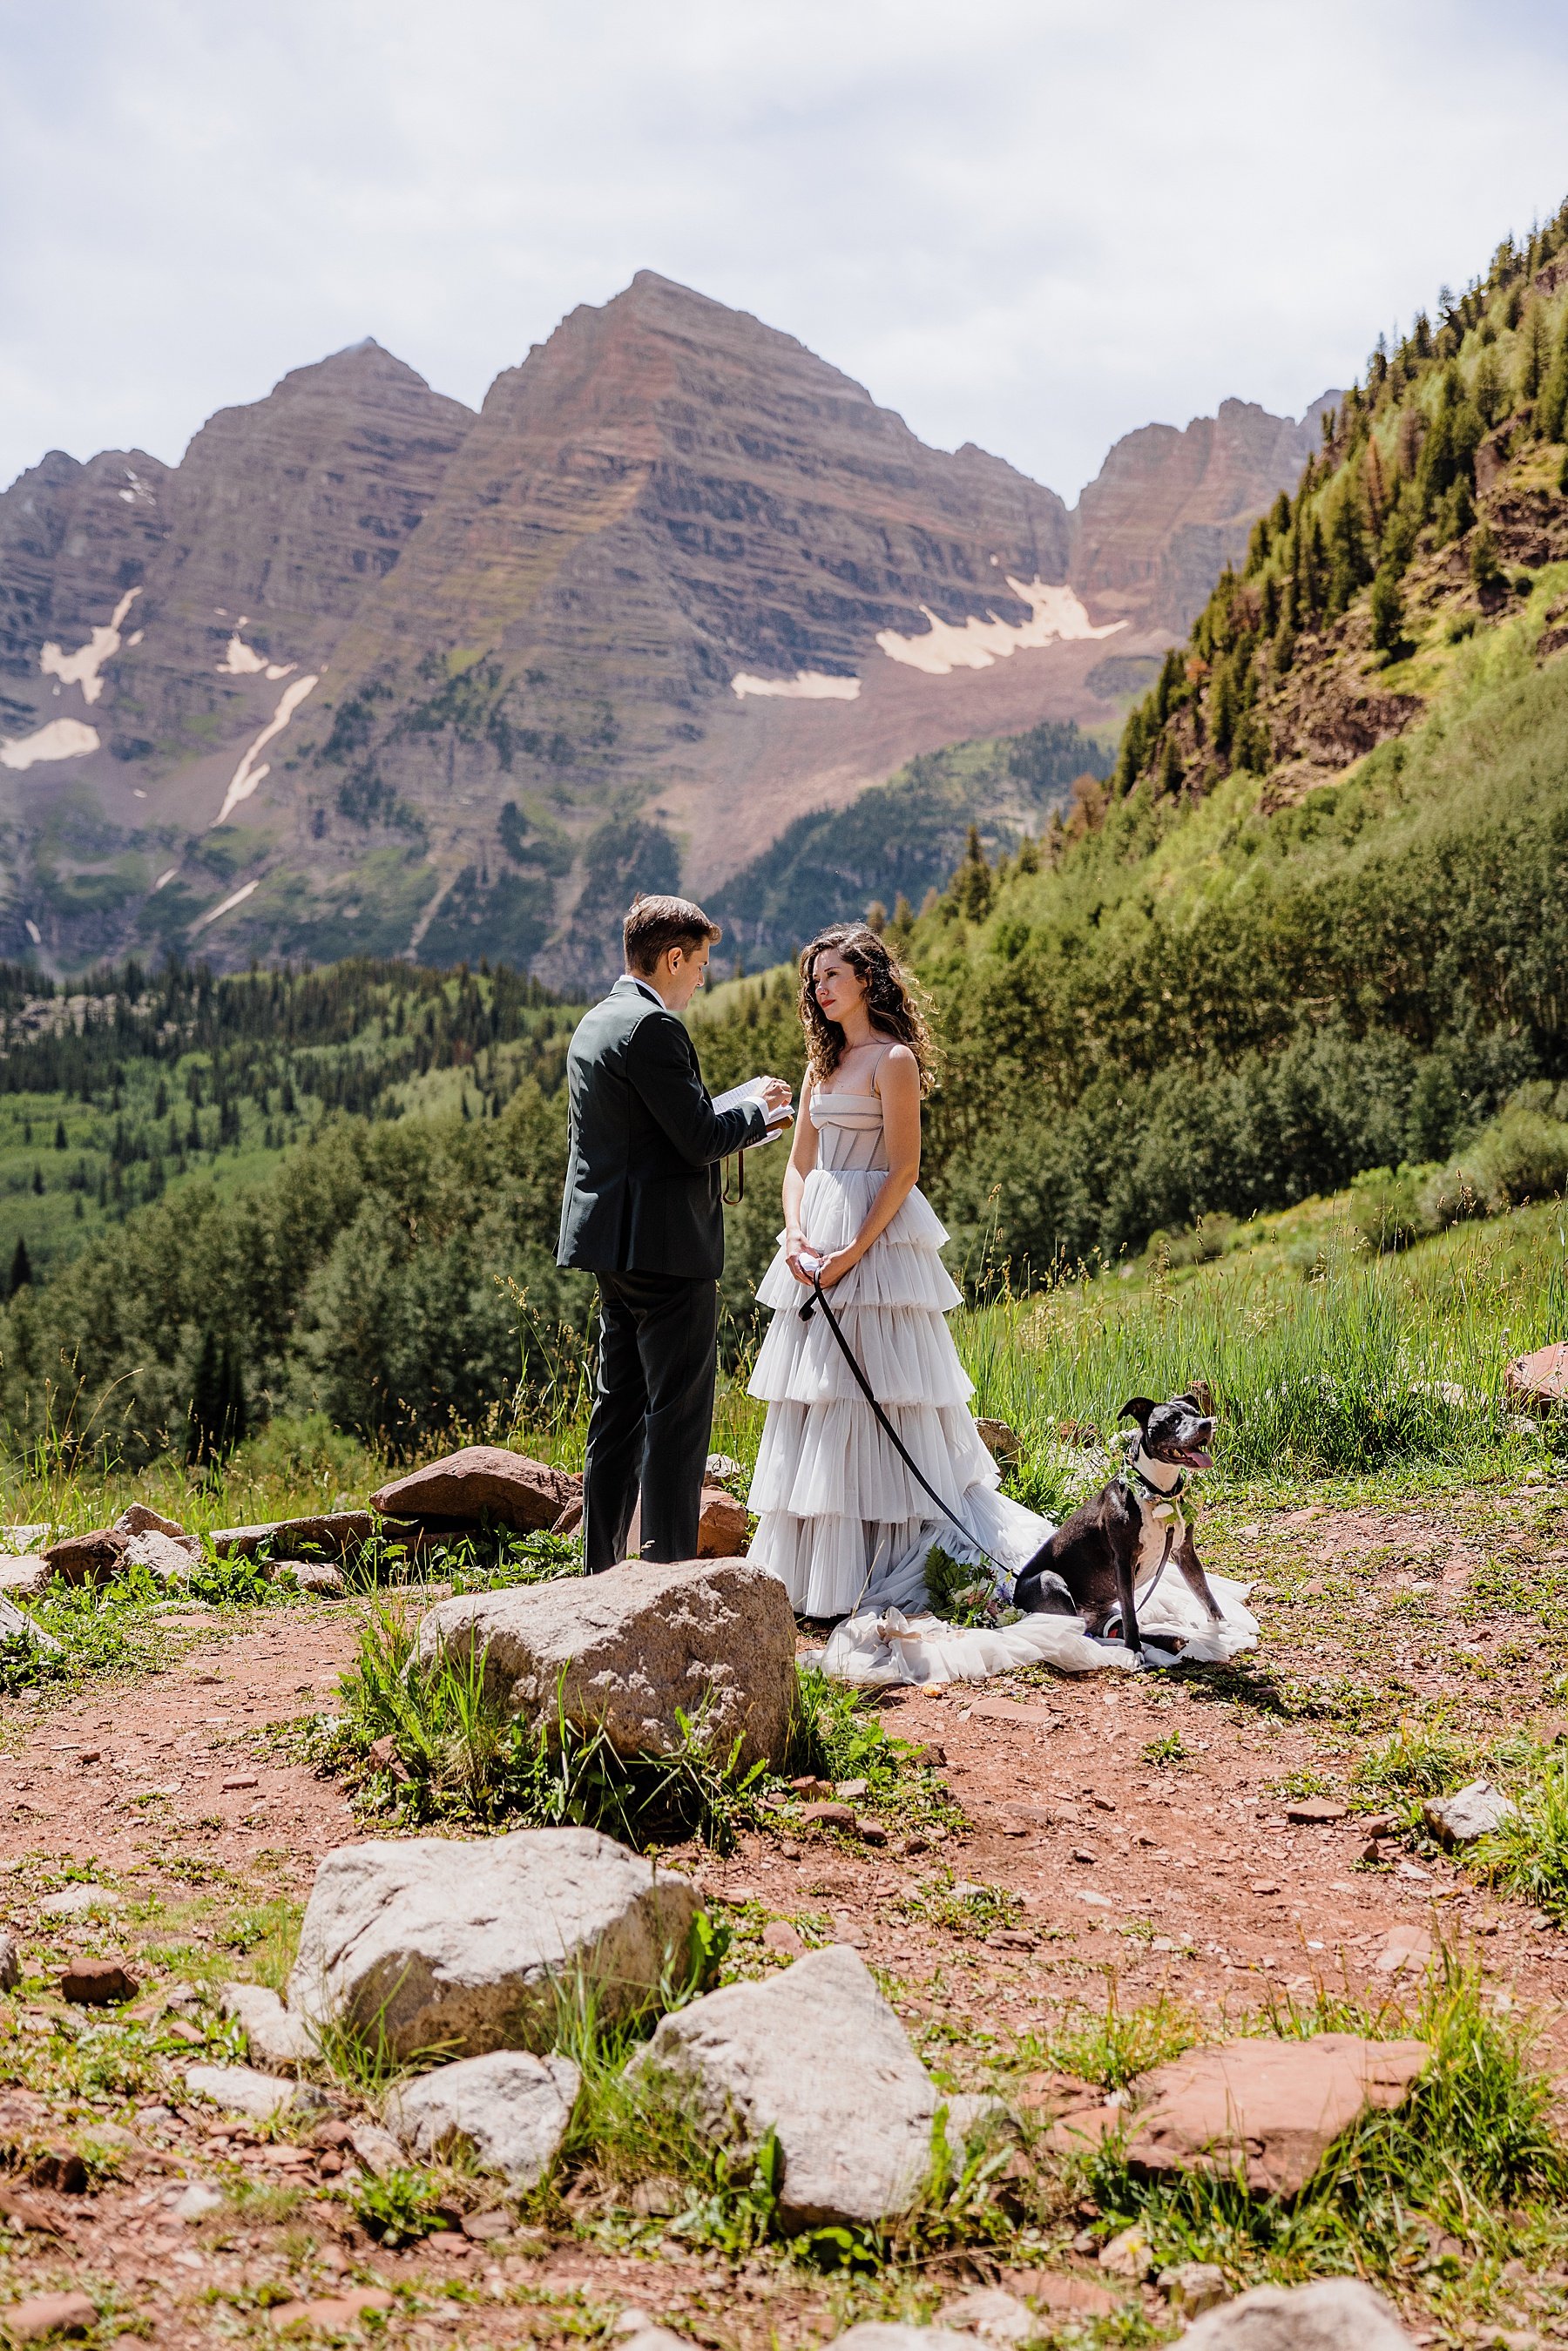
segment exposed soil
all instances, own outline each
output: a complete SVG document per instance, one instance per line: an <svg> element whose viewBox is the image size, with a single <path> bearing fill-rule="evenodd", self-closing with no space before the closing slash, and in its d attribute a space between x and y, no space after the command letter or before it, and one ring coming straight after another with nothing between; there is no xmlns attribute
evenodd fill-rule
<svg viewBox="0 0 1568 2351"><path fill-rule="evenodd" d="M1359 1758L1398 1720L1440 1698L1478 1740L1527 1725L1552 1736L1561 1721L1554 1596L1568 1580L1568 1505L1538 1487L1416 1507L1217 1513L1201 1538L1211 1565L1257 1574L1263 1642L1247 1670L1062 1680L1038 1673L972 1688L891 1693L882 1703L898 1734L938 1745L969 1825L923 1850L853 1845L836 1837L757 1834L724 1860L695 1848L672 1857L716 1896L767 1910L766 1945L782 1960L804 1930L855 1944L894 1980L911 2027L928 2027L927 2059L977 2083L987 2062L1059 2030L1068 2011L1168 1997L1216 2016L1328 1982L1396 1999L1408 1993L1437 1939L1479 1956L1498 1993L1537 2013L1551 2049L1562 2039L1568 1938L1442 1857L1393 1847L1371 1866L1362 1823L1291 1824L1280 1782L1344 1793ZM258 1732L329 1704L361 1614L354 1603L281 1608L258 1620L182 1618L193 1646L176 1665L132 1683L5 1702L0 1774L0 1910L40 1973L46 1953L127 1954L152 1996L173 1979L138 1949L173 1932L133 1922L144 1899L182 1907L179 1939L222 1949L193 1904L205 1879L251 1898L306 1894L320 1853L361 1834L340 1785L273 1752ZM473 2243L453 2232L398 2255L372 2246L319 2189L330 2187L331 2157L235 2139L214 2147L216 2119L194 2106L137 2125L141 2149L99 2194L35 2193L60 2237L30 2229L0 2251L0 2298L81 2283L117 2291L124 2321L150 2322L161 2345L243 2335L258 2294L328 2294L343 2277L400 2290L392 2329L500 2343L592 2330L632 2304L710 2342L818 2339L831 2331L842 2295L684 2257L633 2260L575 2240ZM291 2217L177 2220L167 2205L186 2178L234 2178L235 2169L306 2191ZM127 1896L126 1922L44 1922L36 1905L43 1865L91 1863ZM981 1936L935 1923L904 1900L946 1874L1022 1897L1012 1923ZM0 2140L38 2135L49 2115L0 2090ZM16 2031L39 2030L51 2003L12 2001ZM0 2000L0 2082L8 2072Z"/></svg>

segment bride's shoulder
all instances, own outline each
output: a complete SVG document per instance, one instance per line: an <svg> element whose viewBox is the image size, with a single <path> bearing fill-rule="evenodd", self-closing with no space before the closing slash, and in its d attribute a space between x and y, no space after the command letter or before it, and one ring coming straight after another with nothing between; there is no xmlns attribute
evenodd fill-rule
<svg viewBox="0 0 1568 2351"><path fill-rule="evenodd" d="M876 1071L873 1082L878 1092L883 1091L890 1082L895 1087L907 1087L912 1078L918 1088L920 1077L920 1064L915 1052L903 1042L894 1042L884 1052Z"/></svg>

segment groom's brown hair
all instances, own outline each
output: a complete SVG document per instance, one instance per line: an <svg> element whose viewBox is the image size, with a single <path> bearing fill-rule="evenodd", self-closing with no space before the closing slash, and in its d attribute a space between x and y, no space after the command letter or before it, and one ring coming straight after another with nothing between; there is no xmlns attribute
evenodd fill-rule
<svg viewBox="0 0 1568 2351"><path fill-rule="evenodd" d="M623 954L627 969L643 977L652 972L664 953L676 946L689 952L703 943L716 944L723 932L695 903L674 895L639 896L628 913L623 922Z"/></svg>

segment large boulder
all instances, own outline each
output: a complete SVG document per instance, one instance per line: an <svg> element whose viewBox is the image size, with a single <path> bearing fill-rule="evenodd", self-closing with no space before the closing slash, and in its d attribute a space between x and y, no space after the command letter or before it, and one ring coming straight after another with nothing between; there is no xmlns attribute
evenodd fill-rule
<svg viewBox="0 0 1568 2351"><path fill-rule="evenodd" d="M1289 2197L1306 2185L1337 2135L1369 2109L1391 2110L1402 2104L1430 2058L1428 2044L1417 2040L1375 2041L1335 2032L1296 2042L1250 2038L1194 2049L1139 2078L1136 2087L1141 2100L1126 2151L1129 2164L1155 2172L1193 2171L1228 2178L1239 2173L1254 2194Z"/></svg>
<svg viewBox="0 0 1568 2351"><path fill-rule="evenodd" d="M681 1715L695 1723L711 1753L727 1756L738 1740L740 1763L784 1761L796 1696L794 1622L783 1584L767 1571L740 1559L667 1564L633 1560L592 1577L572 1577L445 1601L421 1624L418 1653L427 1664L444 1653L463 1659L482 1653L487 1686L534 1727L548 1729L561 1716L582 1728L601 1723L622 1756L670 1754L681 1746Z"/></svg>
<svg viewBox="0 0 1568 2351"><path fill-rule="evenodd" d="M493 1524L528 1533L553 1527L570 1505L580 1500L582 1479L496 1445L465 1447L382 1488L371 1497L371 1507L384 1514L455 1524Z"/></svg>
<svg viewBox="0 0 1568 2351"><path fill-rule="evenodd" d="M1269 2286L1256 2288L1204 2314L1180 2338L1174 2351L1412 2351L1411 2338L1403 2331L1395 2310L1381 2295L1357 2279L1333 2278L1290 2289Z"/></svg>
<svg viewBox="0 0 1568 2351"><path fill-rule="evenodd" d="M634 2080L664 2081L707 2129L752 2155L773 2128L784 2158L779 2216L790 2230L833 2224L873 2225L908 2210L928 2176L934 2118L944 2100L857 1951L839 1945L803 1957L779 1974L724 1987L666 2016L627 2069Z"/></svg>
<svg viewBox="0 0 1568 2351"><path fill-rule="evenodd" d="M396 2086L388 2095L385 2110L388 2125L406 2150L423 2162L455 2156L503 2175L515 2192L531 2189L549 2168L566 2134L581 2082L579 2068L565 2057L507 2050L446 2064Z"/></svg>
<svg viewBox="0 0 1568 2351"><path fill-rule="evenodd" d="M549 2044L562 2004L593 1991L600 2017L610 2022L643 2008L685 1962L699 1900L694 1887L591 1829L563 1828L517 1832L472 1844L443 1839L366 1843L337 1848L322 1860L308 1903L287 1996L288 2008L317 2027L343 2025L381 2043L399 2061L438 2052L454 2058Z"/></svg>

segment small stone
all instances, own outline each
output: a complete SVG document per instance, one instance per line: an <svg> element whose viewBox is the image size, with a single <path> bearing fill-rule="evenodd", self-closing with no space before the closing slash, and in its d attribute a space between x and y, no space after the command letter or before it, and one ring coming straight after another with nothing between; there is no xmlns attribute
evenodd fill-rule
<svg viewBox="0 0 1568 2351"><path fill-rule="evenodd" d="M51 1580L51 1572L46 1559L34 1555L18 1557L0 1555L0 1597L15 1602L35 1600L44 1596Z"/></svg>
<svg viewBox="0 0 1568 2351"><path fill-rule="evenodd" d="M393 2308L395 2298L392 2293L381 2288L353 2288L340 2295L277 2304L267 2314L268 2324L277 2333L302 2329L335 2332L356 2326L365 2313L388 2311Z"/></svg>
<svg viewBox="0 0 1568 2351"><path fill-rule="evenodd" d="M868 1792L868 1782L862 1779L846 1781L837 1783L833 1792L834 1795L840 1802L852 1804L865 1798Z"/></svg>
<svg viewBox="0 0 1568 2351"><path fill-rule="evenodd" d="M377 2177L384 2177L389 2171L402 2168L404 2162L403 2152L396 2138L380 2125L369 2122L361 2122L349 2126L349 2142L359 2159Z"/></svg>
<svg viewBox="0 0 1568 2351"><path fill-rule="evenodd" d="M278 1995L261 1984L236 1981L224 1985L220 1996L224 2014L237 2019L245 2031L250 2060L261 2069L280 2074L294 2071L316 2053L317 2041L305 2019L286 2008Z"/></svg>
<svg viewBox="0 0 1568 2351"><path fill-rule="evenodd" d="M349 1587L340 1568L327 1562L294 1561L275 1562L277 1580L285 1583L291 1582L298 1591L317 1596L333 1597L345 1595Z"/></svg>
<svg viewBox="0 0 1568 2351"><path fill-rule="evenodd" d="M1465 1846L1498 1831L1517 1815L1517 1806L1485 1778L1478 1778L1449 1796L1428 1798L1422 1804L1423 1820L1430 1832L1448 1846Z"/></svg>
<svg viewBox="0 0 1568 2351"><path fill-rule="evenodd" d="M8 1991L16 1989L21 1980L22 1972L20 1949L14 1936L7 1931L0 1931L0 1991Z"/></svg>
<svg viewBox="0 0 1568 2351"><path fill-rule="evenodd" d="M850 1805L833 1801L819 1801L803 1806L800 1814L801 1823L810 1827L853 1832L856 1824L854 1813Z"/></svg>
<svg viewBox="0 0 1568 2351"><path fill-rule="evenodd" d="M195 2222L221 2208L225 2200L222 2192L209 2182L193 2181L183 2190L170 2208L174 2218L184 2222Z"/></svg>
<svg viewBox="0 0 1568 2351"><path fill-rule="evenodd" d="M60 1978L60 1991L68 2002L87 2006L112 2006L137 1997L141 1990L140 1982L120 1961L78 1957L69 1963Z"/></svg>
<svg viewBox="0 0 1568 2351"><path fill-rule="evenodd" d="M718 1454L709 1454L705 1466L705 1485L725 1486L740 1479L746 1476L744 1465L733 1457Z"/></svg>
<svg viewBox="0 0 1568 2351"><path fill-rule="evenodd" d="M884 1824L868 1816L857 1814L854 1824L862 1842L869 1846L883 1846L888 1843L888 1834Z"/></svg>
<svg viewBox="0 0 1568 2351"><path fill-rule="evenodd" d="M785 1919L771 1919L764 1927L761 1938L765 1947L774 1951L798 1957L806 1948L800 1934L792 1923Z"/></svg>
<svg viewBox="0 0 1568 2351"><path fill-rule="evenodd" d="M1190 2320L1226 2301L1229 2291L1223 2270L1217 2264L1190 2261L1161 2271L1156 2282L1176 2315Z"/></svg>
<svg viewBox="0 0 1568 2351"><path fill-rule="evenodd" d="M998 2288L982 2288L964 2294L943 2304L936 2313L935 2325L962 2330L994 2344L1010 2345L1022 2343L1040 2331L1036 2318L1026 2304L1012 2294Z"/></svg>
<svg viewBox="0 0 1568 2351"><path fill-rule="evenodd" d="M631 2195L631 2210L641 2218L674 2218L685 2209L688 2199L679 2181L672 2177L655 2174L636 2183Z"/></svg>
<svg viewBox="0 0 1568 2351"><path fill-rule="evenodd" d="M1427 1930L1418 1927L1400 1927L1389 1933L1374 1962L1375 1970L1381 1974L1391 1975L1406 1971L1416 1972L1424 1968L1433 1955L1433 1939Z"/></svg>
<svg viewBox="0 0 1568 2351"><path fill-rule="evenodd" d="M1148 2238L1141 2224L1135 2223L1116 2233L1099 2250L1098 2265L1108 2273L1137 2281L1144 2279L1152 2268L1152 2256Z"/></svg>
<svg viewBox="0 0 1568 2351"><path fill-rule="evenodd" d="M852 2327L826 2346L826 2351L975 2351L975 2336L954 2329L904 2322L867 2321ZM681 2346L681 2351L690 2351L690 2346Z"/></svg>
<svg viewBox="0 0 1568 2351"><path fill-rule="evenodd" d="M89 2297L78 2292L35 2297L0 2309L0 2326L17 2343L39 2342L51 2335L83 2335L97 2325L98 2310Z"/></svg>
<svg viewBox="0 0 1568 2351"><path fill-rule="evenodd" d="M387 2124L402 2144L422 2161L459 2156L504 2176L514 2191L531 2189L549 2168L566 2136L581 2081L578 2068L564 2056L501 2050L440 2066L392 2089L386 2101Z"/></svg>
<svg viewBox="0 0 1568 2351"><path fill-rule="evenodd" d="M1332 2278L1297 2288L1259 2287L1205 2313L1179 2340L1175 2351L1410 2351L1411 2339L1398 2323L1397 2314L1383 2297L1356 2279Z"/></svg>
<svg viewBox="0 0 1568 2351"><path fill-rule="evenodd" d="M1278 1895L1281 1890L1280 1883L1271 1879L1261 1878L1249 1881L1249 1891L1256 1896L1268 1896Z"/></svg>
<svg viewBox="0 0 1568 2351"><path fill-rule="evenodd" d="M135 1536L129 1544L121 1562L126 1569L142 1569L162 1585L170 1586L188 1579L201 1557L201 1545L194 1538L174 1537L153 1530Z"/></svg>
<svg viewBox="0 0 1568 2351"><path fill-rule="evenodd" d="M294 2105L319 2104L319 2094L307 2091L301 2085L246 2066L194 2066L188 2067L184 2080L190 2095L228 2110L246 2115L255 2119L269 2119Z"/></svg>
<svg viewBox="0 0 1568 2351"><path fill-rule="evenodd" d="M70 1885L45 1898L37 1906L43 1917L74 1918L107 1913L122 1907L122 1897L110 1888L93 1883L79 1883Z"/></svg>
<svg viewBox="0 0 1568 2351"><path fill-rule="evenodd" d="M0 1646L10 1644L24 1645L44 1654L58 1652L61 1647L60 1642L12 1601L0 1594Z"/></svg>
<svg viewBox="0 0 1568 2351"><path fill-rule="evenodd" d="M1288 1802L1285 1808L1287 1820L1293 1824L1332 1824L1348 1818L1348 1808L1344 1803L1323 1797L1311 1797ZM1211 2266L1201 2264L1186 2264L1184 2268Z"/></svg>
<svg viewBox="0 0 1568 2351"><path fill-rule="evenodd" d="M717 1486L704 1486L701 1495L697 1547L698 1558L731 1558L744 1555L748 1526L747 1504Z"/></svg>
<svg viewBox="0 0 1568 2351"><path fill-rule="evenodd" d="M222 1792L235 1792L256 1788L259 1784L259 1775L253 1772L234 1774L222 1780L220 1786Z"/></svg>
<svg viewBox="0 0 1568 2351"><path fill-rule="evenodd" d="M489 2210L465 2215L461 2224L464 2234L471 2241L476 2242L490 2242L510 2234L514 2225L511 2214L504 2209L494 2208Z"/></svg>
<svg viewBox="0 0 1568 2351"><path fill-rule="evenodd" d="M195 1538L187 1538L183 1526L140 1501L130 1505L114 1522L112 1531L134 1538L149 1532L154 1532L172 1539L183 1539L194 1541Z"/></svg>
<svg viewBox="0 0 1568 2351"><path fill-rule="evenodd" d="M998 1465L1006 1466L1019 1458L1022 1452L1022 1439L1009 1425L999 1419L981 1417L976 1423L976 1432Z"/></svg>
<svg viewBox="0 0 1568 2351"><path fill-rule="evenodd" d="M1076 1863L1086 1865L1096 1865L1099 1856L1093 1850L1084 1847L1074 1847L1071 1853L1071 1858Z"/></svg>

